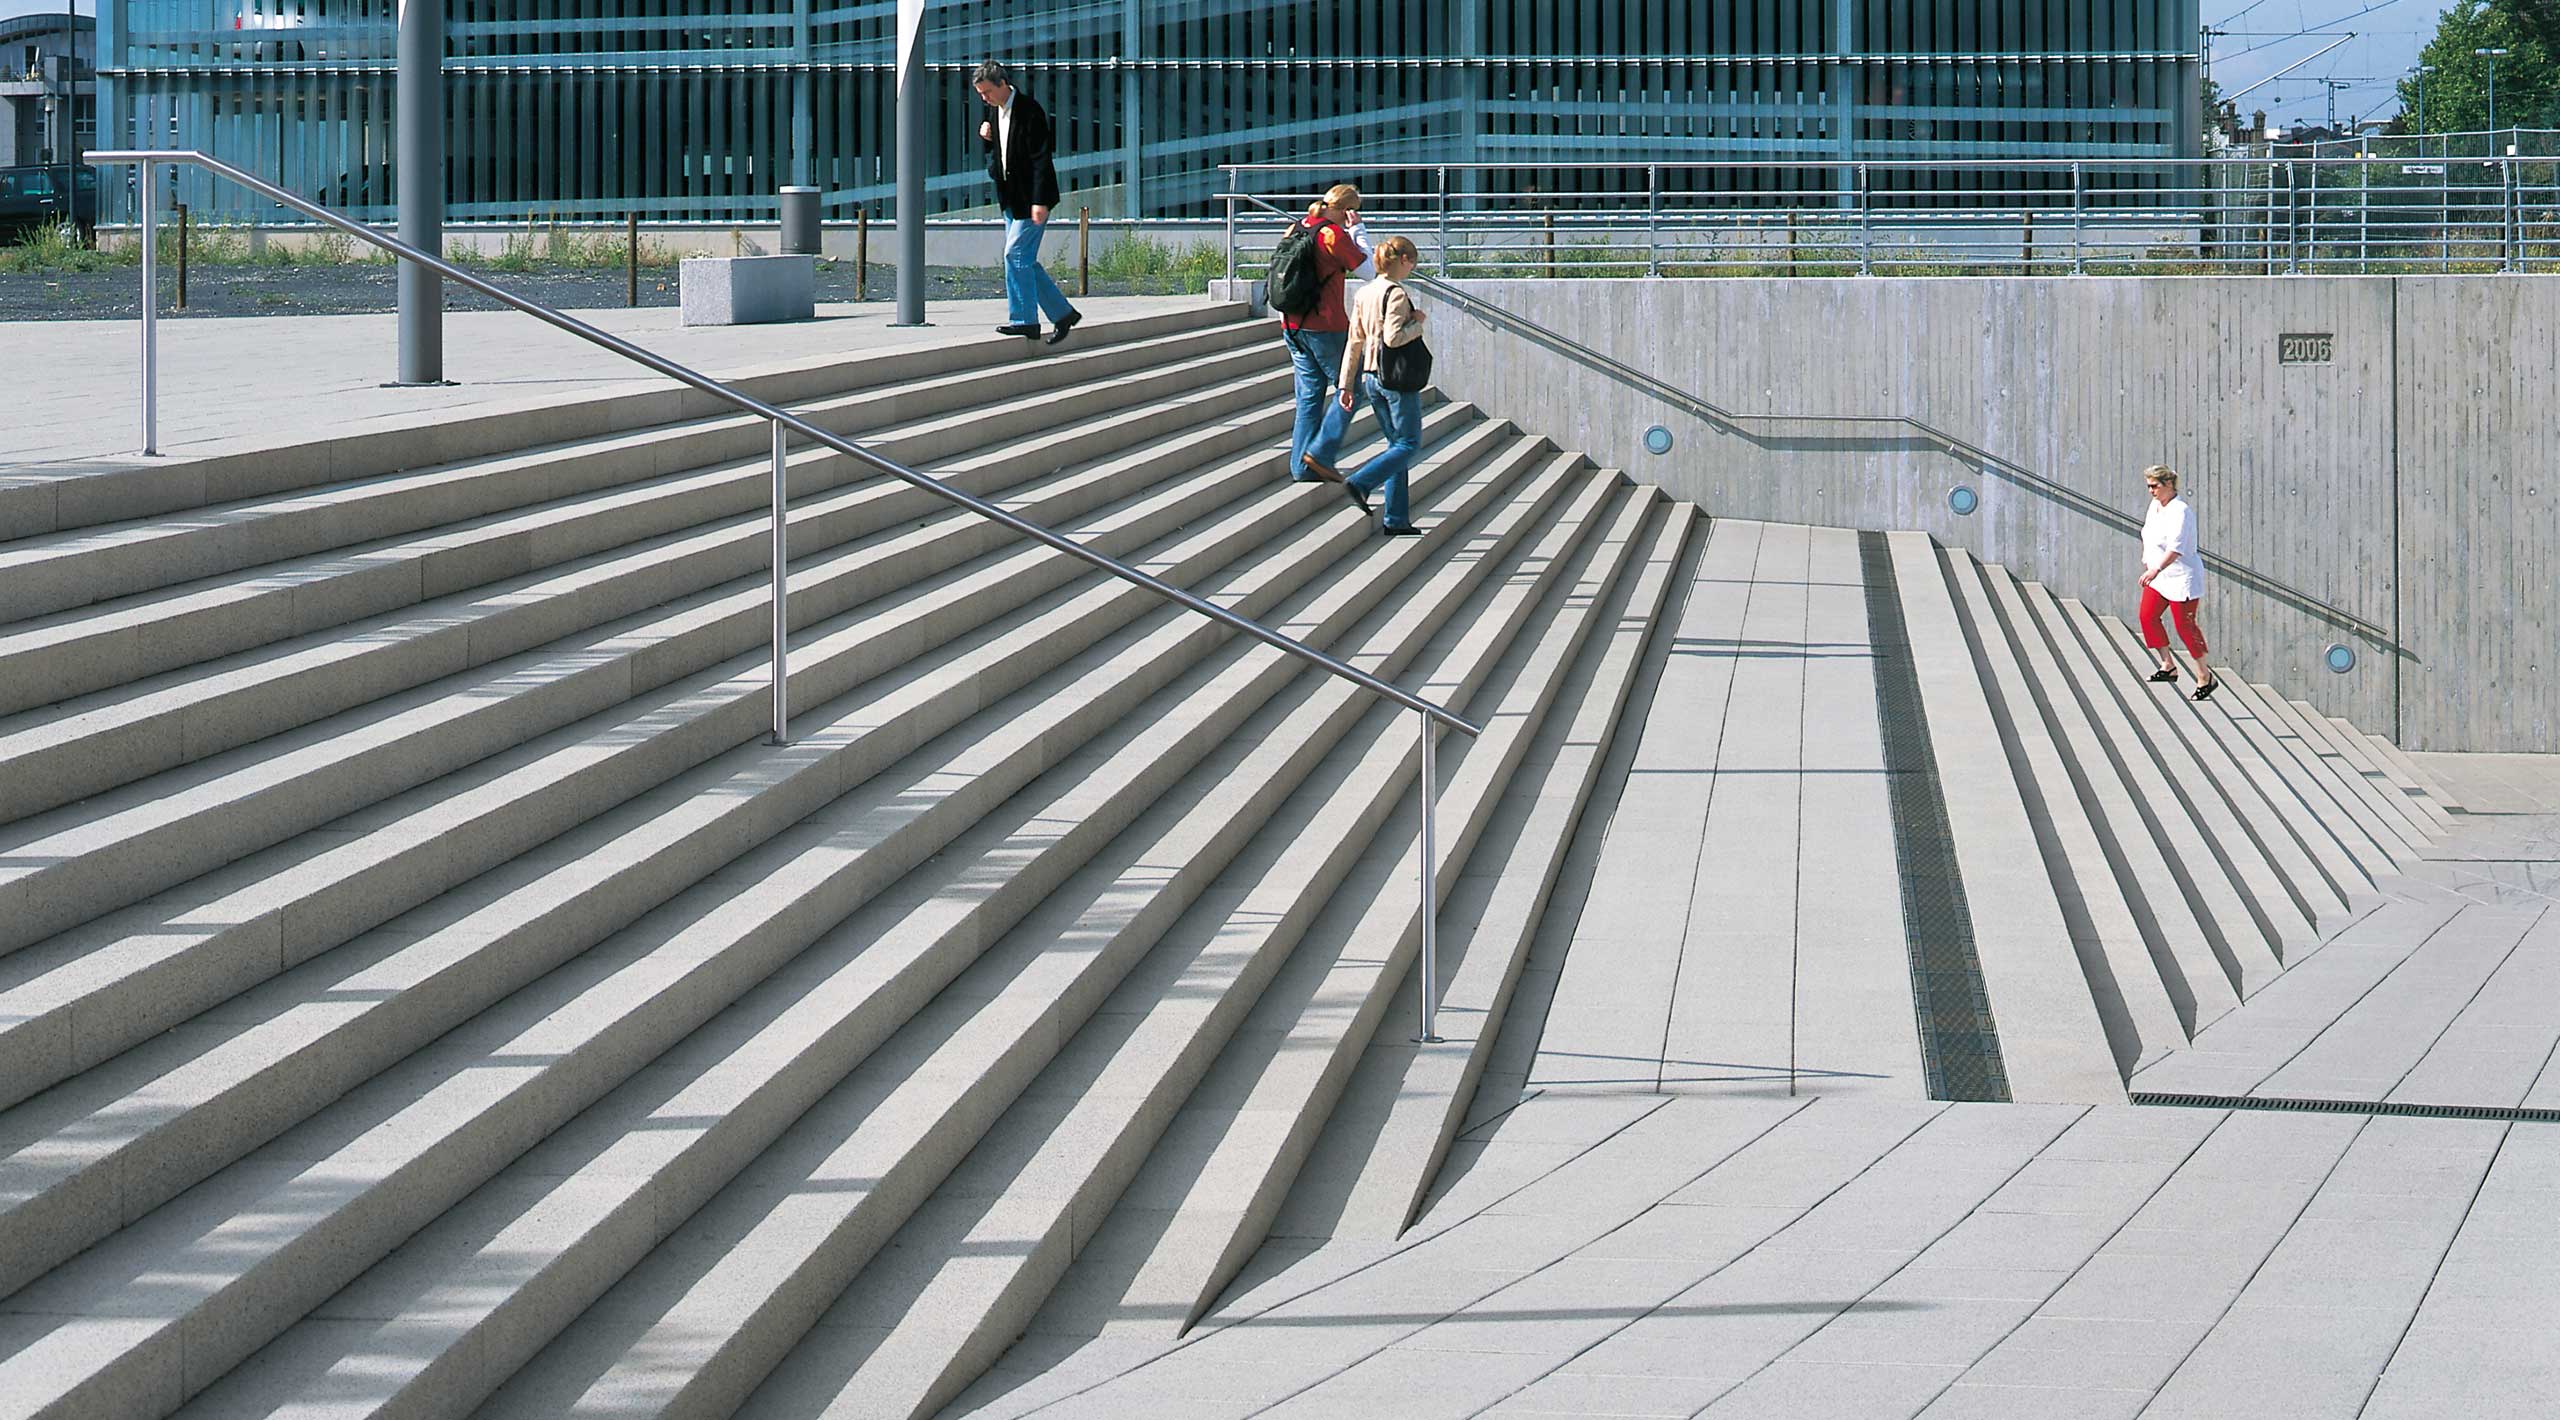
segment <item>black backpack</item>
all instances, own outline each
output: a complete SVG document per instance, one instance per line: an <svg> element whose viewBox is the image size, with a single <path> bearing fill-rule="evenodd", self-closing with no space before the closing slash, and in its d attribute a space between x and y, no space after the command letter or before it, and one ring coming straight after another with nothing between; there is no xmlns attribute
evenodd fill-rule
<svg viewBox="0 0 2560 1420"><path fill-rule="evenodd" d="M1318 241L1319 228L1300 221L1293 224L1274 249L1267 276L1267 304L1284 315L1303 316L1315 310L1321 301L1324 284Z"/></svg>

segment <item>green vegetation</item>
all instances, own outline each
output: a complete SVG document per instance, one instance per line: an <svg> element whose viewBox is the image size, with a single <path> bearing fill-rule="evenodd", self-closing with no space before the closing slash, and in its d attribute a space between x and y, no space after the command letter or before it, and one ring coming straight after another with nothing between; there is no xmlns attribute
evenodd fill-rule
<svg viewBox="0 0 2560 1420"><path fill-rule="evenodd" d="M2420 75L2412 73L2399 82L2403 132L2418 133L2421 108L2427 133L2477 132L2489 129L2490 68L2494 64L2498 128L2560 127L2560 11L2537 0L2461 0L2439 18L2434 36L2421 53L2419 64L2433 67L2421 90ZM2482 57L2475 50L2501 47L2512 51L2503 58Z"/></svg>
<svg viewBox="0 0 2560 1420"><path fill-rule="evenodd" d="M1208 281L1225 276L1226 260L1222 245L1207 241L1179 244L1134 232L1101 248L1091 261L1091 277L1097 282L1126 285L1136 291L1152 293L1206 292ZM1063 262L1056 263L1062 284L1073 281L1074 259L1071 250Z"/></svg>
<svg viewBox="0 0 2560 1420"><path fill-rule="evenodd" d="M0 273L19 274L42 272L83 272L105 270L139 262L138 251L129 257L113 250L97 251L82 244L71 230L56 225L32 230L14 245L0 246Z"/></svg>

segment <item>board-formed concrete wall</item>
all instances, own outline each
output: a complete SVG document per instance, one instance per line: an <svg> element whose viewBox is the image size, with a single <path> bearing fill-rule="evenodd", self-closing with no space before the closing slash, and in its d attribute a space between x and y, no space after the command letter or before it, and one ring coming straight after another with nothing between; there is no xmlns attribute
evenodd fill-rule
<svg viewBox="0 0 2560 1420"><path fill-rule="evenodd" d="M2560 736L2560 277L1467 281L1484 309L1426 295L1441 387L1723 515L1865 528L1916 528L2131 620L2145 464L2176 466L2200 515L2210 573L2206 622L2219 658L2415 749L2555 751ZM2327 363L2285 363L2320 348L2283 350L2286 335L2328 336ZM2332 642L2354 648L2358 665L2341 676L2322 665ZM1979 510L1960 517L1948 500L1959 485L1976 491ZM1647 452L1645 432L1659 423L1673 435L1669 454Z"/></svg>

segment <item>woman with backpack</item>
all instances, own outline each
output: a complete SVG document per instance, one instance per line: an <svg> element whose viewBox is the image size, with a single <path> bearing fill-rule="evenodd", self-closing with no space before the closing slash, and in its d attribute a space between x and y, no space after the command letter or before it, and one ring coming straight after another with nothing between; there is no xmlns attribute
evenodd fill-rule
<svg viewBox="0 0 2560 1420"><path fill-rule="evenodd" d="M1409 515L1408 471L1420 447L1423 390L1430 380L1430 353L1421 339L1426 318L1402 283L1418 263L1418 252L1411 239L1393 235L1378 244L1375 255L1379 276L1360 288L1349 309L1346 351L1340 374L1338 406L1345 419L1327 422L1327 436L1301 458L1317 477L1342 477L1345 494L1365 514L1371 512L1367 495L1384 489L1379 531L1389 537L1420 536ZM1389 445L1345 478L1329 466L1343 425L1356 405L1356 391L1367 393Z"/></svg>
<svg viewBox="0 0 2560 1420"><path fill-rule="evenodd" d="M1329 431L1336 442L1340 433L1329 395L1335 371L1343 362L1348 330L1344 278L1365 260L1331 201L1344 194L1356 206L1359 193L1347 186L1338 186L1311 205L1306 219L1293 224L1275 249L1269 271L1267 300L1280 315L1295 374L1296 415L1287 470L1298 481L1313 481L1303 461L1304 453Z"/></svg>

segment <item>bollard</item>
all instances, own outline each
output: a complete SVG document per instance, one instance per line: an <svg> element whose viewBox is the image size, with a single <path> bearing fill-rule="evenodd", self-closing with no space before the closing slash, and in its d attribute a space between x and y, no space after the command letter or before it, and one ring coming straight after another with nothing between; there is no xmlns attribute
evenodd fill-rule
<svg viewBox="0 0 2560 1420"><path fill-rule="evenodd" d="M188 303L189 206L182 202L174 205L177 221L175 310L186 310Z"/></svg>
<svg viewBox="0 0 2560 1420"><path fill-rule="evenodd" d="M820 255L819 189L813 186L783 186L778 190L779 226L778 250L782 255Z"/></svg>
<svg viewBox="0 0 2560 1420"><path fill-rule="evenodd" d="M1078 297L1089 296L1090 252L1089 207L1080 207L1078 225Z"/></svg>
<svg viewBox="0 0 2560 1420"><path fill-rule="evenodd" d="M856 302L867 301L868 267L868 212L865 206L857 208L856 254Z"/></svg>
<svg viewBox="0 0 2560 1420"><path fill-rule="evenodd" d="M640 289L640 268L639 227L637 213L629 213L626 217L626 306L634 309L639 305Z"/></svg>

